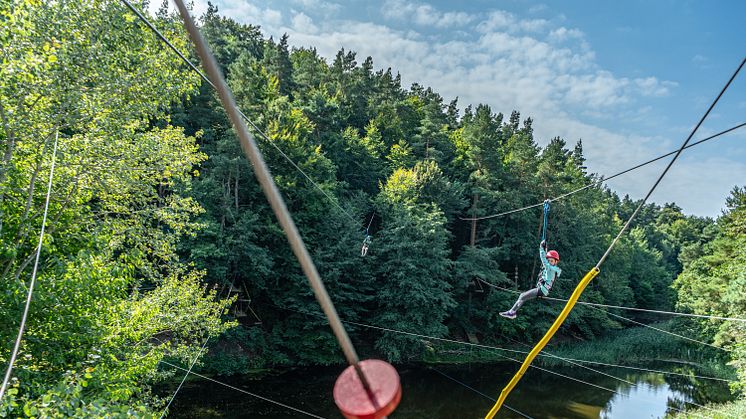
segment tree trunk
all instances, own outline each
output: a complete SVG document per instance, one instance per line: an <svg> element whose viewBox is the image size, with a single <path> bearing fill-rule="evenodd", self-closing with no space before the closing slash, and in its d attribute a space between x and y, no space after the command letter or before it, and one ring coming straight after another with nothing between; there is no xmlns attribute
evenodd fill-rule
<svg viewBox="0 0 746 419"><path fill-rule="evenodd" d="M471 231L470 246L473 247L475 246L476 234L476 226L477 220L475 219L476 217L476 206L479 198L480 197L476 194L473 195L472 218L473 218L472 222Z"/></svg>

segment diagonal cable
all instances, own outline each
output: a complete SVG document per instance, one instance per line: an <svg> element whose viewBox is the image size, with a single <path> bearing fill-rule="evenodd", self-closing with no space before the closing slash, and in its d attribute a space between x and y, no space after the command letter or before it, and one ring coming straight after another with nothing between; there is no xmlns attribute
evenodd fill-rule
<svg viewBox="0 0 746 419"><path fill-rule="evenodd" d="M302 410L274 400L255 394L234 386L194 372L165 361L159 361L162 363L185 372L187 373L187 375L191 374L201 378L232 389L251 396L286 408L314 418L325 419L322 417Z"/></svg>
<svg viewBox="0 0 746 419"><path fill-rule="evenodd" d="M3 381L0 391L0 400L1 400L7 388L12 373L13 367L19 351L29 311L38 270L38 265L44 237L53 180L54 171L56 159L59 131L57 131L54 142L52 159L45 202L43 217L31 280L28 289L26 301L16 340Z"/></svg>

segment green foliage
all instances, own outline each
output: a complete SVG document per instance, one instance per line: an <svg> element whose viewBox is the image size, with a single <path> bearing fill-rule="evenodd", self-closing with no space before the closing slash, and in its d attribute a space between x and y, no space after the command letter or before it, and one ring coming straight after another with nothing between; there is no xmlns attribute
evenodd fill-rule
<svg viewBox="0 0 746 419"><path fill-rule="evenodd" d="M196 166L207 157L198 150L196 137L168 124L168 109L194 91L198 79L184 68L120 2L99 0L59 2L3 1L0 12L4 18L0 38L4 58L0 68L0 138L4 152L0 172L0 314L5 321L0 324L0 358L5 364L18 330L41 224L48 178L52 160L52 141L59 137L50 204L37 283L19 357L15 364L12 395L0 405L3 416L77 417L115 417L150 416L161 404L150 392L150 386L168 376L158 372L158 362L166 357L192 361L206 336L217 336L233 324L220 320L232 300L219 300L214 290L207 290L200 272L181 260L176 252L179 241L194 234L201 225L194 218L204 210L190 195ZM174 21L160 20L157 25L182 49L187 43Z"/></svg>
<svg viewBox="0 0 746 419"><path fill-rule="evenodd" d="M717 221L717 237L703 247L701 256L687 263L684 270L675 280L674 285L678 293L678 305L681 309L700 314L742 318L746 317L746 275L743 268L746 264L746 256L743 251L746 244L746 236L744 226L746 222L746 192L743 188L735 187L726 201L727 209ZM731 364L738 369L740 382L739 387L741 391L746 385L746 346L743 342L746 330L741 322L712 322L702 321L699 325L700 333L704 338L733 351Z"/></svg>

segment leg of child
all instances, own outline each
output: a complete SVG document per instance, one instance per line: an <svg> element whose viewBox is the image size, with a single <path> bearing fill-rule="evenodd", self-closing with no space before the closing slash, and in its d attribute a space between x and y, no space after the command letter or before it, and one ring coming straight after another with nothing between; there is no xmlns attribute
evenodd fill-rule
<svg viewBox="0 0 746 419"><path fill-rule="evenodd" d="M518 299L510 310L512 313L516 313L526 301L537 298L540 292L539 287L532 289L525 292L521 293Z"/></svg>

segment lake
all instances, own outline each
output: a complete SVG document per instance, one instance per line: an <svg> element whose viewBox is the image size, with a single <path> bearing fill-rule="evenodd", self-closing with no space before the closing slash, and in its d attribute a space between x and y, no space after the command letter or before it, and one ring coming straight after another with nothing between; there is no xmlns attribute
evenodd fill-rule
<svg viewBox="0 0 746 419"><path fill-rule="evenodd" d="M496 418L517 418L526 417L509 410L507 406L533 418L613 419L630 418L659 418L668 413L686 409L690 402L700 404L725 401L731 399L726 382L650 373L637 373L615 368L597 368L605 373L630 382L626 383L585 369L545 367L556 374L531 367L507 399ZM495 402L486 397L496 398L518 368L518 363L501 363L436 366L409 365L398 366L403 392L402 401L390 418L483 418ZM322 417L342 418L332 399L332 387L343 367L316 367L295 370L256 380L234 377L216 379L236 387ZM173 403L170 418L299 418L307 416L205 380L186 382ZM680 365L664 364L649 368L687 373Z"/></svg>

